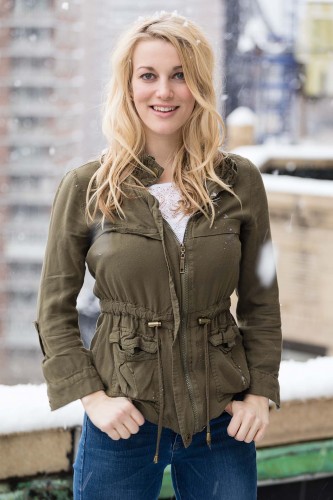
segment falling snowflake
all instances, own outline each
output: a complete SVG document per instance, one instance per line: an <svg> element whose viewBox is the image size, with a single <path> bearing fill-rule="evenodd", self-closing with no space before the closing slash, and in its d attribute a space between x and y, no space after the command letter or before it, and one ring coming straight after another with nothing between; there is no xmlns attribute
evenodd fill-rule
<svg viewBox="0 0 333 500"><path fill-rule="evenodd" d="M271 241L267 241L262 247L260 252L256 270L259 280L263 287L267 288L271 286L274 280L276 272L275 269L275 262L274 251L273 246Z"/></svg>
<svg viewBox="0 0 333 500"><path fill-rule="evenodd" d="M61 9L65 10L69 10L69 2L62 2L61 7Z"/></svg>

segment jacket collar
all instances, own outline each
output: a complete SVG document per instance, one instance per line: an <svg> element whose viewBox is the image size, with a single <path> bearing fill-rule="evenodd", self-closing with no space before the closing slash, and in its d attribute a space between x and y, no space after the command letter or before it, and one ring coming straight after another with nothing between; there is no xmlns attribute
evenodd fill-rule
<svg viewBox="0 0 333 500"><path fill-rule="evenodd" d="M154 157L148 154L144 154L140 156L140 159L147 169L143 169L138 163L134 171L135 176L146 188L157 182L164 170L156 161ZM231 187L234 186L237 176L237 165L234 159L229 156L226 153L220 152L216 163L215 172L221 180ZM208 180L207 183L207 189L211 196L215 196L224 189L214 181Z"/></svg>

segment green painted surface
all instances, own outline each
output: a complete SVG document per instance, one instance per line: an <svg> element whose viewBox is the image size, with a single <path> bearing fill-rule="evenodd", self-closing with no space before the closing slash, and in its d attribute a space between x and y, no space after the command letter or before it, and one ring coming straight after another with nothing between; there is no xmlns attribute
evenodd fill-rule
<svg viewBox="0 0 333 500"><path fill-rule="evenodd" d="M160 494L159 499L168 499L174 496L174 490L172 485L171 472L171 467L167 466L164 472L163 482L162 487Z"/></svg>
<svg viewBox="0 0 333 500"><path fill-rule="evenodd" d="M258 450L258 480L289 478L306 475L312 475L320 473L333 474L333 440L327 440L325 441L313 442L263 449Z"/></svg>

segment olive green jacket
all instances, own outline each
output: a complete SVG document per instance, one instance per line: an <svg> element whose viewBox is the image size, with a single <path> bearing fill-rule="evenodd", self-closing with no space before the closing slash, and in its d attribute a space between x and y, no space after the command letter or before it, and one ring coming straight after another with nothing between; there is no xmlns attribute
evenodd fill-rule
<svg viewBox="0 0 333 500"><path fill-rule="evenodd" d="M213 224L199 211L191 216L187 226L183 244L179 243L169 225L162 217L157 199L145 189L132 188L134 196L124 199L122 207L127 217L89 227L85 219L85 199L88 182L100 164L96 160L69 172L62 180L54 201L40 287L36 325L44 355L43 367L51 408L55 409L95 391L105 390L108 396L127 396L149 421L172 429L181 435L185 446L190 445L193 434L209 425L209 420L220 415L235 394L245 392L265 396L279 404L278 372L281 348L280 311L276 278L269 285L260 279L258 265L263 245L270 241L269 217L265 192L259 170L245 158L231 154L225 159L222 153L216 167L217 174L234 189L241 201L212 181L206 184L216 208L216 217ZM96 281L94 292L100 300L101 311L90 349L85 349L80 339L76 301L83 282L86 264ZM151 156L143 156L148 172L138 165L135 173L145 187L153 184L163 171ZM238 295L236 322L230 312L230 297L235 289Z"/></svg>

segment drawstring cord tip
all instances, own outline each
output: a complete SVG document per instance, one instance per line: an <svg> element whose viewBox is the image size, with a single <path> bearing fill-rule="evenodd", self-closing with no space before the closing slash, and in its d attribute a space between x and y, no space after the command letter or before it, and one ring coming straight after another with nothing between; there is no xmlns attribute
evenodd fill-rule
<svg viewBox="0 0 333 500"><path fill-rule="evenodd" d="M206 442L209 448L211 449L211 433L209 432L207 432L206 437Z"/></svg>
<svg viewBox="0 0 333 500"><path fill-rule="evenodd" d="M154 457L153 463L154 462L156 465L158 462L159 456L157 453Z"/></svg>

